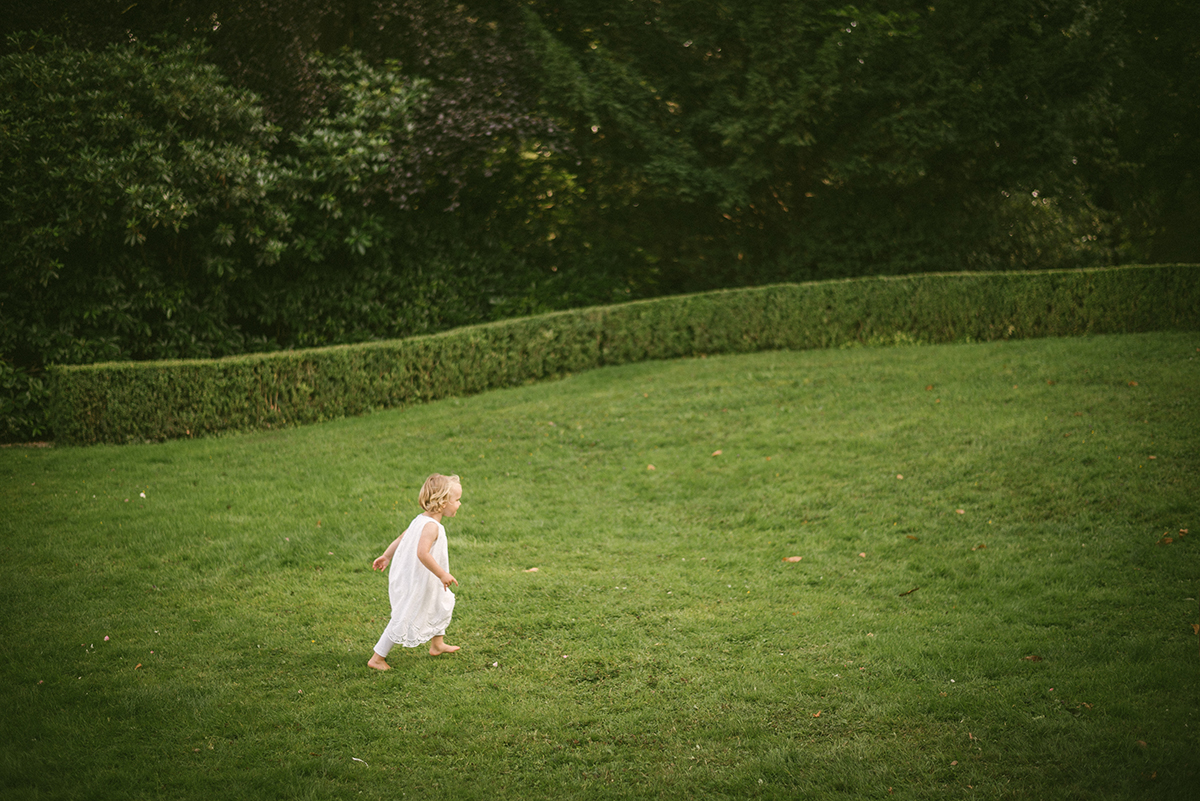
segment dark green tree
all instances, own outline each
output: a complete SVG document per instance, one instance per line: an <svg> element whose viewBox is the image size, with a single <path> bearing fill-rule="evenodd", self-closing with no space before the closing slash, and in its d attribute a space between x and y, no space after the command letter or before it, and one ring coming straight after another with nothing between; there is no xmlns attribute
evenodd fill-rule
<svg viewBox="0 0 1200 801"><path fill-rule="evenodd" d="M1102 97L1110 73L1104 67L1113 48L1102 19L1074 0L1025 0L1000 6L885 3L849 6L820 2L583 2L533 2L535 42L544 67L545 102L573 132L575 147L584 158L579 181L593 194L586 231L604 231L607 242L627 241L629 256L644 258L655 284L643 291L672 291L755 281L924 270L1086 263L1105 258L1068 235L1053 254L1024 241L1039 229L1088 227L1094 216L1074 174L1079 118Z"/></svg>
<svg viewBox="0 0 1200 801"><path fill-rule="evenodd" d="M217 355L255 349L349 341L432 331L540 307L537 275L528 258L550 239L556 216L536 213L564 178L537 142L526 143L515 125L491 124L492 111L463 109L459 117L477 122L483 132L425 125L434 114L435 80L408 75L394 60L373 66L353 51L332 58L315 51L307 56L322 90L322 104L286 131L268 122L255 94L231 86L200 39L153 46L143 37L87 51L37 33L12 37L0 64L0 168L8 181L0 208L0 234L13 245L0 256L6 282L0 293L4 327L0 342L0 410L6 439L44 434L39 412L46 393L40 372L47 363Z"/></svg>
<svg viewBox="0 0 1200 801"><path fill-rule="evenodd" d="M111 46L95 53L68 49L61 42L26 35L0 63L0 172L6 180L0 199L0 270L6 279L0 289L0 380L6 390L0 415L10 426L43 433L32 415L45 391L39 376L43 364L173 356L204 356L242 351L250 344L233 323L240 287L254 266L278 260L291 227L288 215L269 194L278 172L268 153L276 135L250 94L230 88L194 44L168 48Z"/></svg>
<svg viewBox="0 0 1200 801"><path fill-rule="evenodd" d="M1200 4L1186 0L1127 0L1119 4L1111 22L1113 42L1111 88L1093 129L1103 145L1087 154L1088 182L1098 202L1119 224L1127 260L1161 262L1200 262L1200 36Z"/></svg>

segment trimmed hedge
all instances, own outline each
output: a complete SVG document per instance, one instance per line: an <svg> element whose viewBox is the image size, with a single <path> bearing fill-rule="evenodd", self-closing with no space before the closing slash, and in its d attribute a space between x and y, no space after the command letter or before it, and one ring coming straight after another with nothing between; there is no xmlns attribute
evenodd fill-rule
<svg viewBox="0 0 1200 801"><path fill-rule="evenodd" d="M813 349L856 344L931 343L1168 330L1200 330L1200 265L1155 265L1075 271L917 275L780 285L671 297L508 320L409 339L206 360L94 364L53 369L50 420L57 440L69 444L118 443L208 435L219 432L292 426L528 382L604 366L645 360L775 349Z"/></svg>

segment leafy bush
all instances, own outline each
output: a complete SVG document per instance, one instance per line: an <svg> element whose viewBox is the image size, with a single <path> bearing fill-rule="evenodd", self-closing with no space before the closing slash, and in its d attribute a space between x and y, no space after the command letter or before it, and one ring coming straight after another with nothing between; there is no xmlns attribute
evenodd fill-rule
<svg viewBox="0 0 1200 801"><path fill-rule="evenodd" d="M397 168L413 158L415 128L429 94L427 81L405 76L393 62L375 68L351 52L317 60L328 102L281 142L253 94L231 87L196 42L125 43L94 52L70 50L56 40L29 34L10 41L10 53L0 58L0 172L8 180L0 199L0 269L7 278L0 296L0 442L46 436L44 367L121 360L211 357L421 334L549 308L538 296L538 275L521 253L550 238L554 214L538 215L539 198L566 180L532 149L497 141L485 168L496 175L522 172L522 192L489 191L487 181L459 193L460 213L424 208L420 197L395 198Z"/></svg>
<svg viewBox="0 0 1200 801"><path fill-rule="evenodd" d="M174 356L214 356L244 351L251 342L232 322L246 266L278 259L290 222L268 194L278 169L266 154L275 137L250 94L230 88L203 58L199 46L113 46L96 53L69 50L56 41L30 36L0 61L0 170L6 184L0 196L0 269L7 278L0 290L0 352L4 360L0 438L46 433L36 411L43 398L41 372L44 364Z"/></svg>
<svg viewBox="0 0 1200 801"><path fill-rule="evenodd" d="M308 347L421 334L481 322L518 311L529 312L531 289L538 279L523 253L546 238L553 215L535 216L539 193L559 187L564 178L543 166L537 150L499 142L470 187L457 189L454 212L444 208L441 192L425 195L409 180L398 182L397 173L415 159L432 169L417 129L432 95L429 81L406 76L394 61L374 67L352 50L320 59L320 75L329 84L329 102L291 136L282 160L288 167L280 188L293 219L289 250L272 270L258 272L261 303L241 324L281 345Z"/></svg>
<svg viewBox="0 0 1200 801"><path fill-rule="evenodd" d="M562 312L493 323L404 340L189 362L125 363L56 368L51 417L58 440L68 443L122 442L206 435L223 431L296 425L537 380L602 366L645 360L779 348L797 349L912 341L927 343L1180 329L1200 331L1200 267L1184 265L1076 271L931 275L850 280L723 291Z"/></svg>

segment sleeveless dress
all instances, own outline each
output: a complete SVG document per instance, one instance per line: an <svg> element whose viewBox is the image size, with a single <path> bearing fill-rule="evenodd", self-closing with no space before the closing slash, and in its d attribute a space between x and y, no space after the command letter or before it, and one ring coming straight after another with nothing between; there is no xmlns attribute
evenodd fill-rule
<svg viewBox="0 0 1200 801"><path fill-rule="evenodd" d="M389 639L406 647L417 647L444 633L451 619L455 601L455 593L443 587L441 582L416 556L422 530L428 522L436 522L439 535L430 550L431 557L449 573L448 550L445 527L425 514L420 514L411 522L395 551L389 570L389 596L391 604L391 619L384 633Z"/></svg>

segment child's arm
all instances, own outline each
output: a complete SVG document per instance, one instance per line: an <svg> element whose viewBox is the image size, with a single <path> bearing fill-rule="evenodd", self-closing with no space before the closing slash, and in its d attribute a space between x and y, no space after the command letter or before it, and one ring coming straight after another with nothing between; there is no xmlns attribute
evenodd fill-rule
<svg viewBox="0 0 1200 801"><path fill-rule="evenodd" d="M372 566L374 570L382 571L388 566L400 542L404 535L403 531L388 547L383 554L375 559Z"/></svg>
<svg viewBox="0 0 1200 801"><path fill-rule="evenodd" d="M430 552L431 548L439 535L437 522L430 521L423 527L417 549L417 555L420 562L436 576L443 585L443 589L447 590L451 582L458 586L457 580L448 572L442 569L440 565L435 561Z"/></svg>

